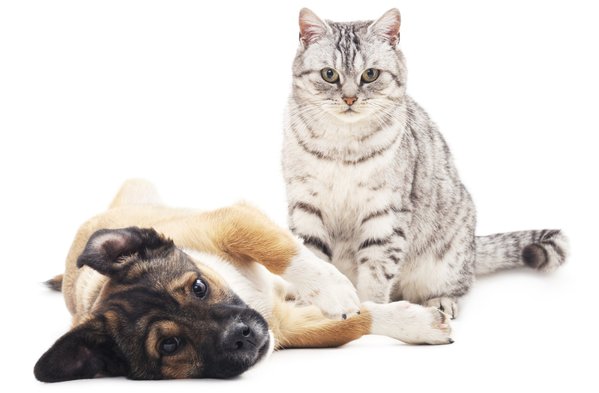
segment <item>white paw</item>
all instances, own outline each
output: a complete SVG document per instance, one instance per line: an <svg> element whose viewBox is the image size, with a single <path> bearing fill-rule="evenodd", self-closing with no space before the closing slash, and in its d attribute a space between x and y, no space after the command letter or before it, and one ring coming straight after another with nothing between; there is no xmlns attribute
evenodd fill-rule
<svg viewBox="0 0 599 393"><path fill-rule="evenodd" d="M354 287L348 278L336 269L333 265L318 258L302 245L299 254L293 258L291 263L282 276L286 280L291 283L296 302L300 304L310 304L319 308L325 316L334 319L345 319L359 313L360 303Z"/></svg>
<svg viewBox="0 0 599 393"><path fill-rule="evenodd" d="M435 298L427 300L424 304L426 306L435 308L447 315L452 319L457 318L458 314L458 308L457 303L455 298L447 297L438 297L440 298Z"/></svg>
<svg viewBox="0 0 599 393"><path fill-rule="evenodd" d="M404 301L385 304L379 304L368 302L363 305L372 313L372 334L378 334L388 336L410 344L449 344L454 342L450 337L451 331L449 319L445 314L434 308L430 307L425 307Z"/></svg>

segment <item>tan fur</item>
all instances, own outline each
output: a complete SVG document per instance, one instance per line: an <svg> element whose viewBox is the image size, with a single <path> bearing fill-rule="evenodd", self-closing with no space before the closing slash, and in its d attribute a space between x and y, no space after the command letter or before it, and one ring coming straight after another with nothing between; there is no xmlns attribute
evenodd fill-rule
<svg viewBox="0 0 599 393"><path fill-rule="evenodd" d="M248 205L240 204L231 207L220 209L210 213L205 213L203 217L206 221L206 227L216 249L210 250L215 253L222 252L234 262L245 263L253 261L258 261L274 274L282 274L289 264L291 260L297 253L297 245L290 233L277 226L260 211Z"/></svg>
<svg viewBox="0 0 599 393"><path fill-rule="evenodd" d="M162 201L158 194L158 192L152 184L142 179L130 179L125 183L117 193L110 205L110 208L131 205L163 205Z"/></svg>
<svg viewBox="0 0 599 393"><path fill-rule="evenodd" d="M275 309L275 317L271 327L278 340L279 348L304 348L335 347L343 345L370 333L372 321L371 316L367 309L362 309L359 315L346 320L336 321L324 318L320 310L313 306L299 308L289 303L279 303Z"/></svg>
<svg viewBox="0 0 599 393"><path fill-rule="evenodd" d="M181 305L188 301L189 297L191 291L190 290L194 281L195 281L197 277L195 273L190 272L172 282L168 283L168 291L175 300Z"/></svg>
<svg viewBox="0 0 599 393"><path fill-rule="evenodd" d="M159 199L151 185L137 180L126 183L117 194L108 210L84 223L78 231L68 254L62 288L67 306L73 317L73 327L87 320L94 304L102 298L101 293L106 290L107 278L87 267L77 269L76 262L90 237L96 230L120 228L132 226L150 227L172 239L178 247L214 254L231 262L237 267L257 262L261 263L272 273L281 275L289 265L292 258L298 254L298 244L289 232L280 228L258 210L248 205L240 204L210 212L204 212L166 207L158 204ZM300 307L286 300L288 294L283 291L275 291L273 314L266 316L279 347L320 347L339 346L370 332L371 320L369 313L364 309L359 316L342 321L335 321L325 318L316 307ZM212 288L225 287L226 283L207 267L202 266L202 270L212 282ZM164 374L180 377L185 376L179 365L165 365ZM183 288L187 277L183 277L178 281L169 284L174 297L183 301L184 296L177 296L177 288Z"/></svg>

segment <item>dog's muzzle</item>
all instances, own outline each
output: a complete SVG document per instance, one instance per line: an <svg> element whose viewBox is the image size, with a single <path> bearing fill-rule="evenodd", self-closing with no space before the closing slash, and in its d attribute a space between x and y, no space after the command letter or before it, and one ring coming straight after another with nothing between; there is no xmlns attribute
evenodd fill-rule
<svg viewBox="0 0 599 393"><path fill-rule="evenodd" d="M214 378L229 378L241 374L255 364L270 351L270 336L267 323L259 313L252 309L245 307L240 311L240 307L234 307L235 313L231 314L224 325L221 333L212 347L212 353L206 356L203 377Z"/></svg>

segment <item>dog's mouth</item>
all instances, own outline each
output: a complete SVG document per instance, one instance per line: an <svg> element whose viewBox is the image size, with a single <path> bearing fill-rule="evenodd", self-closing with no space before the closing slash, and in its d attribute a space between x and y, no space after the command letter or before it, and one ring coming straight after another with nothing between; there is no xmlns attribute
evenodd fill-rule
<svg viewBox="0 0 599 393"><path fill-rule="evenodd" d="M262 343L255 346L252 352L245 351L244 353L230 354L220 354L219 359L215 359L209 362L204 370L202 377L205 378L214 378L223 379L235 377L243 373L267 356L271 351L271 339L268 334Z"/></svg>
<svg viewBox="0 0 599 393"><path fill-rule="evenodd" d="M241 374L269 355L274 350L274 340L266 322L261 315L254 311L249 318L244 318L244 322L239 322L231 323L241 325L239 332L232 340L225 330L223 342L214 353L205 360L205 367L202 377L207 378L229 378L237 376ZM244 330L243 326L248 328Z"/></svg>

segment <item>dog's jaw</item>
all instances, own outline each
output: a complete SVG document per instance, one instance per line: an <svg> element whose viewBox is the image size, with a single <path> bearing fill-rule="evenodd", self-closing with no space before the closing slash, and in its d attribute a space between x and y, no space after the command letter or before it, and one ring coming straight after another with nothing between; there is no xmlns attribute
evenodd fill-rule
<svg viewBox="0 0 599 393"><path fill-rule="evenodd" d="M261 360L270 357L274 351L276 346L274 333L269 329L268 333L269 335L269 346L268 350Z"/></svg>

